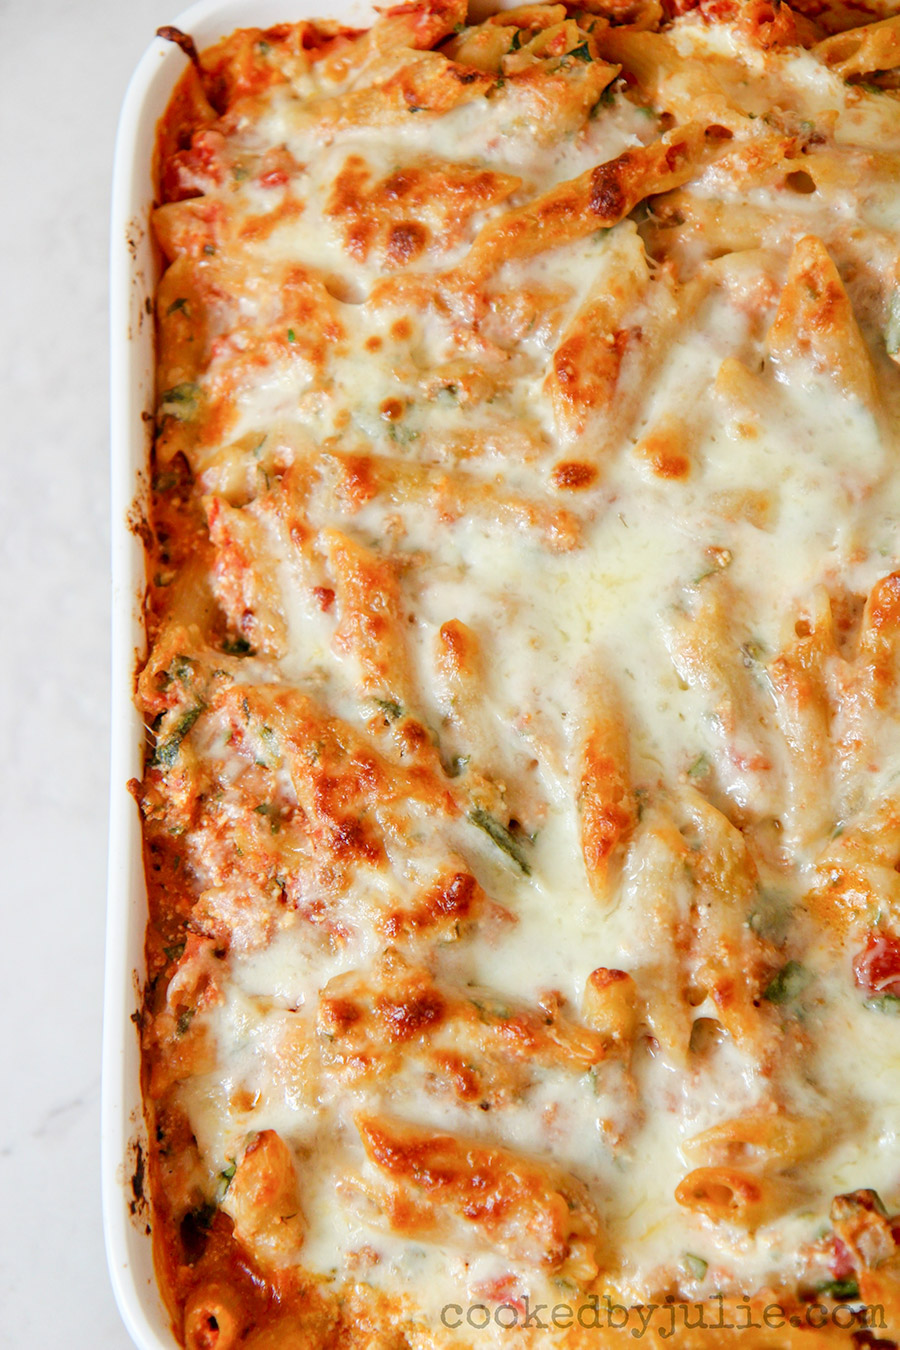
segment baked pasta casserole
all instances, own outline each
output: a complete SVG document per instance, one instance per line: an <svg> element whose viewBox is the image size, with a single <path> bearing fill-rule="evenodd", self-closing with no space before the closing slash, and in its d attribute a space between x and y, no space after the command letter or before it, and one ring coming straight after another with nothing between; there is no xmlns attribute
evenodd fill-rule
<svg viewBox="0 0 900 1350"><path fill-rule="evenodd" d="M156 1264L176 1336L190 1350L422 1350L484 1345L609 1347L648 1333L688 1347L892 1346L900 1334L900 330L900 19L856 0L564 0L468 17L462 0L422 0L383 12L367 32L327 20L237 31L203 53L172 28L188 59L157 136L157 397L147 546L147 654L136 688L148 735L140 804L150 908L141 1030Z"/></svg>

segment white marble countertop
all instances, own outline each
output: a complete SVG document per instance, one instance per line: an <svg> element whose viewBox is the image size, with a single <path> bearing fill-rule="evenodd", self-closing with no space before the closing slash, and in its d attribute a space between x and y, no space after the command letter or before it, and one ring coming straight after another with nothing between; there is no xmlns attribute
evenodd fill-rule
<svg viewBox="0 0 900 1350"><path fill-rule="evenodd" d="M3 383L0 585L4 614L0 644L0 849L3 859L3 939L0 945L0 1019L3 1053L0 1107L0 1344L13 1350L126 1350L131 1343L114 1306L104 1255L99 1190L99 1099L108 767L108 393L107 278L109 198L114 132L127 79L154 30L183 7L173 0L9 0L0 5L0 117L4 186L0 228L0 367Z"/></svg>

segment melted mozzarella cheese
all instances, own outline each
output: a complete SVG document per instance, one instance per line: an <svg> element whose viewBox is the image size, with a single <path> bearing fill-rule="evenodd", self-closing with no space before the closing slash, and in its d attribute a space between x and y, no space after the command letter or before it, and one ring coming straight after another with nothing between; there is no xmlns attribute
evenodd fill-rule
<svg viewBox="0 0 900 1350"><path fill-rule="evenodd" d="M799 608L821 586L862 596L899 561L900 483L893 409L868 410L819 371L779 373L766 355L765 332L788 259L784 253L766 301L717 282L681 327L644 383L640 408L590 491L570 502L582 536L571 551L548 550L528 530L475 517L438 521L430 509L397 509L377 497L351 518L355 536L403 553L402 594L412 616L407 637L427 724L453 739L445 708L433 691L434 647L442 624L459 619L483 638L488 734L515 765L528 760L541 810L527 877L483 834L460 822L455 842L485 890L515 921L440 951L439 975L457 985L479 985L532 1004L552 990L577 1010L589 973L600 966L634 968L645 940L624 880L612 907L599 905L584 873L571 774L586 672L599 668L614 677L630 733L633 777L646 792L685 782L693 764L724 753L708 690L679 678L666 641L671 623L711 587L727 584L737 639L770 659L783 648ZM618 1079L541 1069L523 1096L501 1111L478 1112L434 1094L414 1061L380 1086L381 1105L399 1116L551 1157L588 1184L602 1216L608 1248L621 1254L617 1285L626 1299L645 1300L677 1278L694 1295L716 1289L744 1293L798 1276L802 1249L823 1229L831 1195L860 1185L900 1203L900 1021L862 1008L845 958L824 941L805 958L819 984L807 1016L812 1051L795 1069L794 1098L813 1114L828 1109L847 1120L804 1168L800 1198L791 1212L750 1232L708 1222L675 1203L674 1186L689 1168L682 1147L692 1135L754 1107L763 1088L753 1056L726 1042L703 1067L686 1070L646 1043L636 1052L636 1106L624 1102ZM360 921L342 945L312 947L304 925L286 926L263 951L232 955L228 995L211 1014L219 1068L184 1085L180 1092L211 1177L221 1172L247 1130L276 1129L298 1155L307 1235L299 1260L328 1279L342 1280L361 1249L372 1254L365 1280L413 1296L426 1319L508 1277L540 1299L547 1283L501 1256L412 1241L382 1231L340 1200L342 1179L373 1176L352 1120L370 1090L326 1080L312 1101L292 1077L283 1037L313 1035L318 992L331 977L368 966L378 945ZM365 299L379 274L375 259L354 269L336 309L347 334L328 394L306 402L312 379L302 366L264 369L240 394L237 434L296 419L314 439L341 438L348 409L358 442L439 470L453 456L439 447L525 418L546 450L555 432L542 385L552 351L603 266L608 236L550 251L508 271L563 297L552 333L522 340L497 399L466 406L423 400L416 381L452 346L449 323L434 314L412 315L413 340L391 338L392 315ZM375 178L421 155L488 165L547 188L648 138L647 119L626 104L557 149L516 134L516 109L503 101L465 105L440 120L352 133L316 153L293 93L278 88L265 98L253 135L308 164L308 208L300 220L274 234L265 254L346 278L348 258L321 208L331 181L349 153L362 155ZM718 51L761 77L755 97L816 116L839 105L838 138L870 137L885 126L870 101L860 104L810 57L751 54L733 30L683 23L676 32L686 60ZM353 659L334 648L330 618L312 606L288 550L277 562L289 641L280 676L318 689L338 714L358 718ZM655 477L639 447L668 416L685 428L689 471L677 480ZM501 453L461 470L508 491L532 492L542 468ZM723 359L740 359L759 384L760 403L741 412L713 391ZM811 854L772 870L786 908L802 912L818 840ZM737 772L723 802L752 816L756 781ZM392 437L377 409L405 389L409 410ZM896 197L872 203L870 222L884 231L896 227ZM621 1147L612 1147L600 1123L632 1111ZM709 1262L709 1283L689 1282L685 1253ZM763 686L760 698L776 745L774 704ZM876 774L885 774L900 734L893 730ZM751 282L769 278L763 254L749 265ZM452 268L469 246L463 239L441 263ZM253 1109L234 1108L237 1088L250 1090ZM752 204L770 207L775 190L759 189ZM788 769L776 762L772 782L782 783ZM893 373L876 353L885 386Z"/></svg>

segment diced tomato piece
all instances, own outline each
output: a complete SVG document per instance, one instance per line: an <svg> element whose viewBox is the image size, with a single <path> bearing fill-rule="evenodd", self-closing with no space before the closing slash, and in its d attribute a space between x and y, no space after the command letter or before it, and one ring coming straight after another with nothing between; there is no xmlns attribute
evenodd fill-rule
<svg viewBox="0 0 900 1350"><path fill-rule="evenodd" d="M290 181L291 176L299 171L300 166L285 146L279 146L268 149L263 157L259 169L258 181L261 186L269 188L284 186Z"/></svg>
<svg viewBox="0 0 900 1350"><path fill-rule="evenodd" d="M854 958L853 967L857 986L872 995L889 994L900 998L900 939L880 930L869 933L866 947Z"/></svg>
<svg viewBox="0 0 900 1350"><path fill-rule="evenodd" d="M190 148L176 153L165 166L162 187L166 201L177 201L204 194L221 185L224 180L224 166L223 162L224 138L219 131L205 128L194 135Z"/></svg>
<svg viewBox="0 0 900 1350"><path fill-rule="evenodd" d="M833 1256L830 1262L832 1272L836 1280L843 1280L855 1273L855 1269L850 1250L838 1235L833 1236Z"/></svg>
<svg viewBox="0 0 900 1350"><path fill-rule="evenodd" d="M518 1312L520 1316L527 1315L527 1299L523 1300L519 1277L514 1274L510 1274L476 1284L472 1291L475 1296L484 1299L489 1303L500 1304L512 1307Z"/></svg>

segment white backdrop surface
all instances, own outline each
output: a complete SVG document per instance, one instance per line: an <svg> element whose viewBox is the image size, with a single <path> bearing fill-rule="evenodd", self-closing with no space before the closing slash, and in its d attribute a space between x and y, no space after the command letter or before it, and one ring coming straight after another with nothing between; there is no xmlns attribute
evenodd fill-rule
<svg viewBox="0 0 900 1350"><path fill-rule="evenodd" d="M101 1226L99 1184L99 1101L108 773L108 384L107 281L109 196L115 127L127 79L158 25L171 20L183 5L162 0L0 0L0 562L0 1271L0 1345L11 1350L127 1350L131 1343L119 1319L107 1276Z"/></svg>

